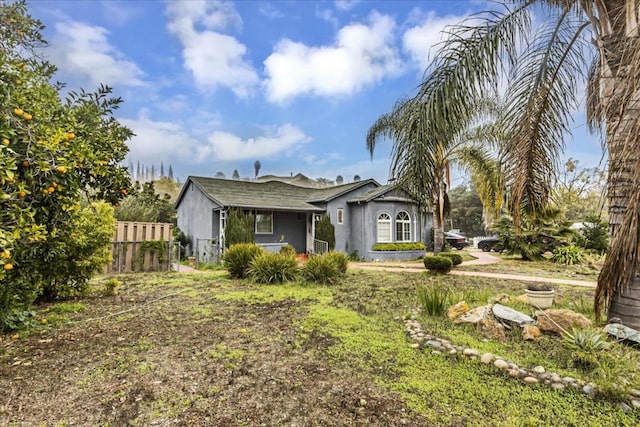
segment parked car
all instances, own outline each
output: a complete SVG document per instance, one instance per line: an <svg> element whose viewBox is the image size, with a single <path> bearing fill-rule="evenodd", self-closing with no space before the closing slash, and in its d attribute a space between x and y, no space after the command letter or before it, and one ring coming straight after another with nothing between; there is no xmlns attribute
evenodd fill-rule
<svg viewBox="0 0 640 427"><path fill-rule="evenodd" d="M466 237L456 233L450 232L445 232L445 239L451 247L461 250L466 247L470 246L470 244Z"/></svg>
<svg viewBox="0 0 640 427"><path fill-rule="evenodd" d="M484 252L490 252L491 250L498 251L496 244L498 244L500 240L496 237L488 237L488 238L481 240L478 244L478 248L482 250Z"/></svg>

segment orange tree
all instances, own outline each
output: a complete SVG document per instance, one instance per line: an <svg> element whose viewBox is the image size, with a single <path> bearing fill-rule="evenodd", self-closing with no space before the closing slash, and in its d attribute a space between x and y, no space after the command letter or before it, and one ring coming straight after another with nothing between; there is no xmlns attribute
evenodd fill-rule
<svg viewBox="0 0 640 427"><path fill-rule="evenodd" d="M6 319L18 310L22 310L47 289L49 296L56 296L56 291L51 289L52 284L76 280L64 259L91 259L95 254L95 248L72 244L77 237L76 226L86 220L81 203L96 213L95 220L102 224L106 217L86 203L92 200L103 200L115 205L131 185L126 170L121 164L128 150L125 141L133 134L113 117L113 112L122 101L112 97L110 88L102 86L94 93L70 91L65 102L60 99L62 84L51 84L56 68L38 56L38 52L46 43L41 36L42 24L28 15L24 0L13 3L0 3L0 327L7 327ZM89 277L85 274L78 282L86 282ZM69 253L71 247L77 253Z"/></svg>

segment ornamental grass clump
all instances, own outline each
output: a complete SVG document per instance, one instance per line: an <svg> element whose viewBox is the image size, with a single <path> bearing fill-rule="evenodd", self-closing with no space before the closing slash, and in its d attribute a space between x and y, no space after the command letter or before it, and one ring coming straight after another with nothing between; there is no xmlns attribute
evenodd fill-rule
<svg viewBox="0 0 640 427"><path fill-rule="evenodd" d="M431 316L443 316L450 302L451 289L450 288L439 283L433 283L426 286L418 287L418 299L423 312Z"/></svg>
<svg viewBox="0 0 640 427"><path fill-rule="evenodd" d="M246 278L249 273L249 268L252 261L259 255L264 253L264 249L254 243L239 243L233 245L226 250L223 257L224 265L232 278Z"/></svg>
<svg viewBox="0 0 640 427"><path fill-rule="evenodd" d="M573 265L582 264L586 263L587 259L586 254L584 250L576 246L563 246L555 249L551 258L551 262L567 265Z"/></svg>
<svg viewBox="0 0 640 427"><path fill-rule="evenodd" d="M323 256L330 260L331 262L335 264L337 268L341 275L345 275L347 271L348 265L350 258L346 253L335 251L331 251L324 254Z"/></svg>
<svg viewBox="0 0 640 427"><path fill-rule="evenodd" d="M445 274L451 270L453 265L452 260L446 257L440 256L426 256L423 261L426 269L432 271Z"/></svg>
<svg viewBox="0 0 640 427"><path fill-rule="evenodd" d="M250 277L256 282L269 284L274 283L279 283L296 279L298 272L297 262L295 256L279 253L269 253L265 252L255 257L249 266L248 272Z"/></svg>

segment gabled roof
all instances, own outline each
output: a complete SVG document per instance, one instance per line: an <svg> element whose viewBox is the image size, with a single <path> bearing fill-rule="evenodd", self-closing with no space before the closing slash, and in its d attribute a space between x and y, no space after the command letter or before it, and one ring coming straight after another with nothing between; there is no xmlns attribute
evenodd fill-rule
<svg viewBox="0 0 640 427"><path fill-rule="evenodd" d="M348 200L348 203L354 203L369 202L375 199L382 198L389 201L398 201L416 203L416 201L408 197L393 195L389 197L384 197L387 193L391 192L398 187L391 185L384 185L377 188L371 190L362 194L357 197ZM401 188L400 191L405 192Z"/></svg>
<svg viewBox="0 0 640 427"><path fill-rule="evenodd" d="M189 176L176 202L175 207L179 205L190 181L197 186L208 198L220 206L272 210L306 211L317 212L323 212L323 208L312 204L326 202L370 183L379 184L373 179L319 189L294 185L278 181L259 182L253 181L232 180Z"/></svg>

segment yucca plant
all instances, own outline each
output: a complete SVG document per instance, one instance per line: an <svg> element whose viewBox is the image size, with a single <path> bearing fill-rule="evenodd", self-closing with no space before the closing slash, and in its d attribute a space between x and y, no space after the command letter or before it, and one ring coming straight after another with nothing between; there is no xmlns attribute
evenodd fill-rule
<svg viewBox="0 0 640 427"><path fill-rule="evenodd" d="M250 264L248 271L249 276L258 283L279 283L296 279L298 273L297 262L294 256L277 253L265 253L257 255Z"/></svg>
<svg viewBox="0 0 640 427"><path fill-rule="evenodd" d="M551 262L558 263L568 265L572 265L581 264L585 263L587 259L585 251L580 248L576 246L563 246L555 249L551 258Z"/></svg>
<svg viewBox="0 0 640 427"><path fill-rule="evenodd" d="M349 257L346 253L335 251L331 251L324 254L324 256L328 259L333 263L334 263L341 275L345 275L347 271L349 261Z"/></svg>
<svg viewBox="0 0 640 427"><path fill-rule="evenodd" d="M331 259L330 252L322 255L309 257L309 259L301 269L302 276L306 281L329 284L336 283L341 275L338 265Z"/></svg>
<svg viewBox="0 0 640 427"><path fill-rule="evenodd" d="M253 243L237 243L225 250L223 258L225 268L229 271L230 276L234 278L246 278L249 272L249 267L254 258L264 252L263 248Z"/></svg>

